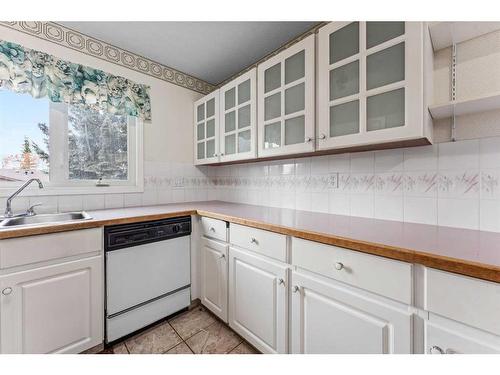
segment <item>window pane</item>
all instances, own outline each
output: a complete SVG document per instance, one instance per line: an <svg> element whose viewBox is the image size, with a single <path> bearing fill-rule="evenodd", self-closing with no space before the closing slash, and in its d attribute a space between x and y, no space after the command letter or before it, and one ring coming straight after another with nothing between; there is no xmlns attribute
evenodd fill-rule
<svg viewBox="0 0 500 375"><path fill-rule="evenodd" d="M305 51L303 50L298 53L290 57L285 60L285 84L289 83L304 77L305 73Z"/></svg>
<svg viewBox="0 0 500 375"><path fill-rule="evenodd" d="M207 110L206 108L207 115L206 117L208 118L214 116L215 112L215 99L213 98L209 100L206 105L207 105Z"/></svg>
<svg viewBox="0 0 500 375"><path fill-rule="evenodd" d="M231 112L225 114L225 132L229 132L235 130L235 111L231 111Z"/></svg>
<svg viewBox="0 0 500 375"><path fill-rule="evenodd" d="M359 52L359 22L353 22L334 32L330 34L329 43L329 59L330 65L338 61L342 60Z"/></svg>
<svg viewBox="0 0 500 375"><path fill-rule="evenodd" d="M305 83L300 84L292 87L285 90L285 114L288 114L303 110L305 105Z"/></svg>
<svg viewBox="0 0 500 375"><path fill-rule="evenodd" d="M280 116L281 114L281 94L282 93L278 92L277 93L272 95L265 98L265 120L267 120L275 118Z"/></svg>
<svg viewBox="0 0 500 375"><path fill-rule="evenodd" d="M211 120L209 120L206 124L206 137L209 138L214 137L215 135L215 120L213 119Z"/></svg>
<svg viewBox="0 0 500 375"><path fill-rule="evenodd" d="M205 108L204 104L202 104L197 107L197 121L200 121L204 119L205 118L204 115Z"/></svg>
<svg viewBox="0 0 500 375"><path fill-rule="evenodd" d="M100 178L116 180L126 180L128 176L128 131L127 116L120 116L93 110L83 106L71 105L68 109L68 140L69 178L80 180L96 180Z"/></svg>
<svg viewBox="0 0 500 375"><path fill-rule="evenodd" d="M355 61L337 68L330 71L330 100L336 99L355 94L359 92L359 61L357 60Z"/></svg>
<svg viewBox="0 0 500 375"><path fill-rule="evenodd" d="M276 122L268 125L265 125L264 138L264 148L273 148L280 147L281 143L281 124L280 122Z"/></svg>
<svg viewBox="0 0 500 375"><path fill-rule="evenodd" d="M205 138L204 129L204 123L201 123L197 125L197 140L201 140Z"/></svg>
<svg viewBox="0 0 500 375"><path fill-rule="evenodd" d="M249 79L238 85L238 104L240 104L244 103L250 99L251 90L250 89L250 79Z"/></svg>
<svg viewBox="0 0 500 375"><path fill-rule="evenodd" d="M0 90L0 184L11 182L19 186L18 182L38 177L43 183L49 181L49 101L45 99L33 99L29 94L19 94L6 90Z"/></svg>
<svg viewBox="0 0 500 375"><path fill-rule="evenodd" d="M235 106L235 88L233 88L225 92L225 110L227 110Z"/></svg>
<svg viewBox="0 0 500 375"><path fill-rule="evenodd" d="M239 153L246 152L250 151L250 139L251 137L250 130L245 130L247 131L240 132L238 135L238 151Z"/></svg>
<svg viewBox="0 0 500 375"><path fill-rule="evenodd" d="M382 50L367 57L367 90L382 86L395 82L401 81L405 79L405 48L403 42L392 47Z"/></svg>
<svg viewBox="0 0 500 375"><path fill-rule="evenodd" d="M208 158L215 157L215 140L213 139L206 142L206 150L207 156Z"/></svg>
<svg viewBox="0 0 500 375"><path fill-rule="evenodd" d="M305 141L305 127L304 125L305 119L304 115L297 117L285 120L285 145L289 145L293 144L302 143Z"/></svg>
<svg viewBox="0 0 500 375"><path fill-rule="evenodd" d="M404 88L372 96L367 98L367 130L371 131L402 126L404 126L405 120L405 95Z"/></svg>
<svg viewBox="0 0 500 375"><path fill-rule="evenodd" d="M230 134L232 135L225 136L225 154L228 155L234 154L236 151L236 135L234 134Z"/></svg>
<svg viewBox="0 0 500 375"><path fill-rule="evenodd" d="M366 22L366 48L368 49L374 46L404 34L405 32L405 22Z"/></svg>
<svg viewBox="0 0 500 375"><path fill-rule="evenodd" d="M346 135L359 133L359 100L353 101L330 107L330 137L334 137Z"/></svg>
<svg viewBox="0 0 500 375"><path fill-rule="evenodd" d="M247 105L238 109L238 127L239 129L244 128L248 126L250 126L250 105Z"/></svg>
<svg viewBox="0 0 500 375"><path fill-rule="evenodd" d="M279 63L265 70L265 91L263 92L268 92L273 90L281 86L281 63Z"/></svg>
<svg viewBox="0 0 500 375"><path fill-rule="evenodd" d="M204 149L205 143L203 142L197 144L197 159L204 159L204 153L205 155Z"/></svg>

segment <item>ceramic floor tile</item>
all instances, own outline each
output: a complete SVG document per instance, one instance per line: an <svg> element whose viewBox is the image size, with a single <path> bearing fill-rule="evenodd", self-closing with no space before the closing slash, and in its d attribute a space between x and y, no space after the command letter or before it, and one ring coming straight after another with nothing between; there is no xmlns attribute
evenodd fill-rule
<svg viewBox="0 0 500 375"><path fill-rule="evenodd" d="M158 325L142 333L127 340L126 345L131 354L157 354L164 353L178 344L182 341L181 339L170 325L166 322Z"/></svg>
<svg viewBox="0 0 500 375"><path fill-rule="evenodd" d="M258 354L258 353L255 349L245 342L240 343L235 349L234 349L228 354Z"/></svg>
<svg viewBox="0 0 500 375"><path fill-rule="evenodd" d="M195 354L223 354L229 352L242 342L242 339L235 333L220 322L217 322L202 330L187 340L186 342Z"/></svg>
<svg viewBox="0 0 500 375"><path fill-rule="evenodd" d="M169 322L179 335L185 340L189 338L203 329L211 325L216 321L215 317L204 308L199 306L170 320Z"/></svg>
<svg viewBox="0 0 500 375"><path fill-rule="evenodd" d="M120 343L116 345L114 345L111 349L113 354L129 354L129 353L124 343Z"/></svg>
<svg viewBox="0 0 500 375"><path fill-rule="evenodd" d="M194 354L185 342L182 342L173 348L167 351L165 354Z"/></svg>

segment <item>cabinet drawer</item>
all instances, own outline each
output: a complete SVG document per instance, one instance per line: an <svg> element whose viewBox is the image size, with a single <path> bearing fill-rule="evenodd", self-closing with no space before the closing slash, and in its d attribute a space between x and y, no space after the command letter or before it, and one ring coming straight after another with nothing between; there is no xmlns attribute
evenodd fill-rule
<svg viewBox="0 0 500 375"><path fill-rule="evenodd" d="M235 224L232 224L230 230L230 242L235 245L276 259L286 263L286 236L281 234Z"/></svg>
<svg viewBox="0 0 500 375"><path fill-rule="evenodd" d="M228 234L227 225L225 221L215 219L206 217L202 217L201 220L202 234L207 237L214 238L222 241L227 242L228 238Z"/></svg>
<svg viewBox="0 0 500 375"><path fill-rule="evenodd" d="M495 283L472 278L460 275L437 270L430 268L425 268L425 309L436 314L450 318L495 334L500 336L500 284Z"/></svg>
<svg viewBox="0 0 500 375"><path fill-rule="evenodd" d="M292 238L292 264L297 266L337 280L408 304L412 304L412 265L408 263L397 261L333 246L300 239Z"/></svg>
<svg viewBox="0 0 500 375"><path fill-rule="evenodd" d="M88 253L98 252L102 250L102 232L101 228L93 228L91 229L78 230L59 233L48 234L2 240L0 242L0 269L47 261L55 259L68 257Z"/></svg>

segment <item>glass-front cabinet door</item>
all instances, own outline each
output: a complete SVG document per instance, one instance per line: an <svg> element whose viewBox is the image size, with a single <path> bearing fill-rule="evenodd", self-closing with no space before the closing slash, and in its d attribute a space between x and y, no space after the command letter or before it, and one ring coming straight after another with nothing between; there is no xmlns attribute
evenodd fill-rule
<svg viewBox="0 0 500 375"><path fill-rule="evenodd" d="M319 149L342 148L425 138L428 130L424 113L424 97L425 93L423 80L425 23L420 22L333 22L318 30L318 97Z"/></svg>
<svg viewBox="0 0 500 375"><path fill-rule="evenodd" d="M256 68L253 69L230 82L220 89L220 104L220 162L224 162L254 158L257 156L256 151Z"/></svg>
<svg viewBox="0 0 500 375"><path fill-rule="evenodd" d="M216 163L219 161L219 89L211 93L194 103L194 165Z"/></svg>
<svg viewBox="0 0 500 375"><path fill-rule="evenodd" d="M314 101L315 93L314 55L315 43L314 35L311 35L264 62L258 66L258 153L259 157L310 152L314 150L315 125Z"/></svg>

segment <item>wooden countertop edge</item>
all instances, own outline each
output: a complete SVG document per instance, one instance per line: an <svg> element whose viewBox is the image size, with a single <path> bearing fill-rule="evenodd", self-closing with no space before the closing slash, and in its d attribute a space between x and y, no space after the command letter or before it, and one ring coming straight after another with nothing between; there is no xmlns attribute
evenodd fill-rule
<svg viewBox="0 0 500 375"><path fill-rule="evenodd" d="M234 223L313 241L329 245L337 246L373 255L381 256L396 260L424 265L429 267L495 282L500 282L500 267L486 264L449 257L377 243L310 231L295 229L288 227L240 217L198 209L189 209L180 211L119 218L101 219L96 219L74 223L37 226L0 231L0 240L5 239L60 232L101 227L107 225L125 224L173 217L186 216L195 214Z"/></svg>

